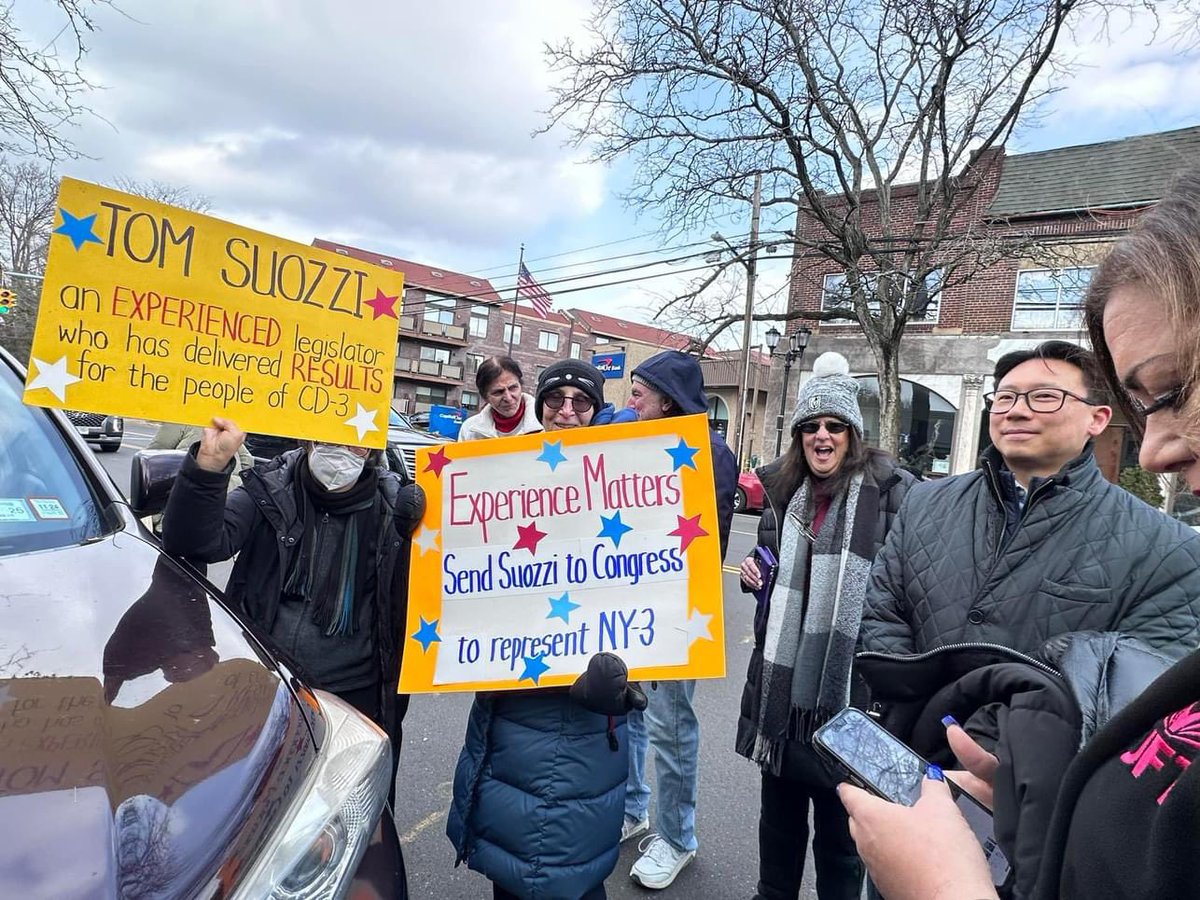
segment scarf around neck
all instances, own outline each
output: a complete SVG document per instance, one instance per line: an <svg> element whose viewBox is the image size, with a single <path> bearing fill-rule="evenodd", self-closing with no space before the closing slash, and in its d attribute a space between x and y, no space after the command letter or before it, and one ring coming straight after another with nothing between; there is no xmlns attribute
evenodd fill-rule
<svg viewBox="0 0 1200 900"><path fill-rule="evenodd" d="M294 556L283 590L312 603L312 620L326 636L355 634L357 627L356 605L363 602L362 592L369 579L369 568L373 564L375 536L373 526L379 470L368 463L357 483L346 491L329 492L312 476L305 457L300 457L294 485L297 507L304 525L300 548Z"/></svg>
<svg viewBox="0 0 1200 900"><path fill-rule="evenodd" d="M753 758L764 769L778 775L782 770L784 746L789 737L807 742L818 727L849 703L851 666L860 626L872 554L874 531L879 512L879 487L859 472L832 500L819 532L812 536L810 525L814 507L813 480L807 477L791 499L780 527L780 567L771 597L764 643L758 719Z"/></svg>
<svg viewBox="0 0 1200 900"><path fill-rule="evenodd" d="M497 432L504 434L508 434L514 431L521 423L525 416L525 402L523 398L520 406L514 415L509 417L503 417L497 413L495 409L492 410L492 417L496 427Z"/></svg>

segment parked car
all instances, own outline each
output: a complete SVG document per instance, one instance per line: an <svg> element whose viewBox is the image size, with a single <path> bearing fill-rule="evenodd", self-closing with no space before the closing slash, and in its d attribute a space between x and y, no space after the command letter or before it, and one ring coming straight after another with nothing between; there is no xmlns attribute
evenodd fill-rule
<svg viewBox="0 0 1200 900"><path fill-rule="evenodd" d="M88 442L97 444L102 452L115 452L121 447L123 440L123 417L70 410L66 410L65 414L80 435Z"/></svg>
<svg viewBox="0 0 1200 900"><path fill-rule="evenodd" d="M752 470L740 473L734 500L734 511L738 513L744 513L757 510L761 511L765 502L762 485L756 473Z"/></svg>
<svg viewBox="0 0 1200 900"><path fill-rule="evenodd" d="M311 689L227 606L220 591L189 566L166 555L137 518L158 510L185 451L145 452L126 501L64 414L22 403L24 374L12 356L0 349L0 598L4 612L0 643L0 810L10 825L0 848L0 897L283 897L406 896L405 878L392 812L386 806L392 762L387 738L375 724L332 695Z"/></svg>

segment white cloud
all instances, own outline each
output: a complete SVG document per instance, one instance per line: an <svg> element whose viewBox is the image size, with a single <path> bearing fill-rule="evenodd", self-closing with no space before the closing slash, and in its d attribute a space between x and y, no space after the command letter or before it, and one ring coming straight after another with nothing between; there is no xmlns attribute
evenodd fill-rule
<svg viewBox="0 0 1200 900"><path fill-rule="evenodd" d="M606 198L604 168L578 165L555 136L531 137L549 100L541 42L559 39L579 26L580 3L542 4L538 2L406 4L377 0L339 7L327 3L250 0L227 2L121 0L121 13L103 12L85 66L101 89L89 96L96 116L75 138L89 158L64 167L71 174L107 182L120 175L186 185L212 198L214 214L249 224L271 222L288 226L285 236L305 241L315 235L358 235L367 245L399 252L416 243L487 246L554 223L558 229L596 212Z"/></svg>

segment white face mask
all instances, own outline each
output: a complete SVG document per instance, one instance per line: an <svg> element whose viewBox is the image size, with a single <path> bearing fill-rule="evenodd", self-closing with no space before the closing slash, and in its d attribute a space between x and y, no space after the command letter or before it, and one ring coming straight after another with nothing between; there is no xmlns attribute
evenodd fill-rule
<svg viewBox="0 0 1200 900"><path fill-rule="evenodd" d="M328 491L338 491L351 486L357 482L365 463L365 458L356 454L348 448L343 446L323 444L315 444L308 453L308 466L313 477Z"/></svg>

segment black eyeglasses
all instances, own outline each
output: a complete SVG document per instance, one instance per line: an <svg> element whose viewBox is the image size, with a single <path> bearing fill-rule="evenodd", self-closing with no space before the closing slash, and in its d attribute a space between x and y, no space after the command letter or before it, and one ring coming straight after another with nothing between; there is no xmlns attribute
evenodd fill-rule
<svg viewBox="0 0 1200 900"><path fill-rule="evenodd" d="M797 426L798 430L803 433L811 435L817 433L821 429L822 425L829 434L834 435L841 434L847 431L850 426L840 421L828 421L822 422L810 421L806 421Z"/></svg>
<svg viewBox="0 0 1200 900"><path fill-rule="evenodd" d="M1102 405L1064 389L1054 388L1040 388L1025 392L1003 390L984 395L983 399L991 414L1003 414L1012 410L1021 398L1025 398L1026 404L1031 411L1039 413L1052 413L1061 410L1069 397L1082 403L1093 406Z"/></svg>
<svg viewBox="0 0 1200 900"><path fill-rule="evenodd" d="M543 404L553 410L558 411L569 401L574 412L579 414L586 413L594 407L594 401L586 395L575 395L570 397L558 392L552 392L543 397Z"/></svg>
<svg viewBox="0 0 1200 900"><path fill-rule="evenodd" d="M1144 419L1168 408L1177 413L1181 411L1188 399L1184 385L1179 385L1158 397L1148 405L1144 405L1134 397L1127 395L1131 406Z"/></svg>

